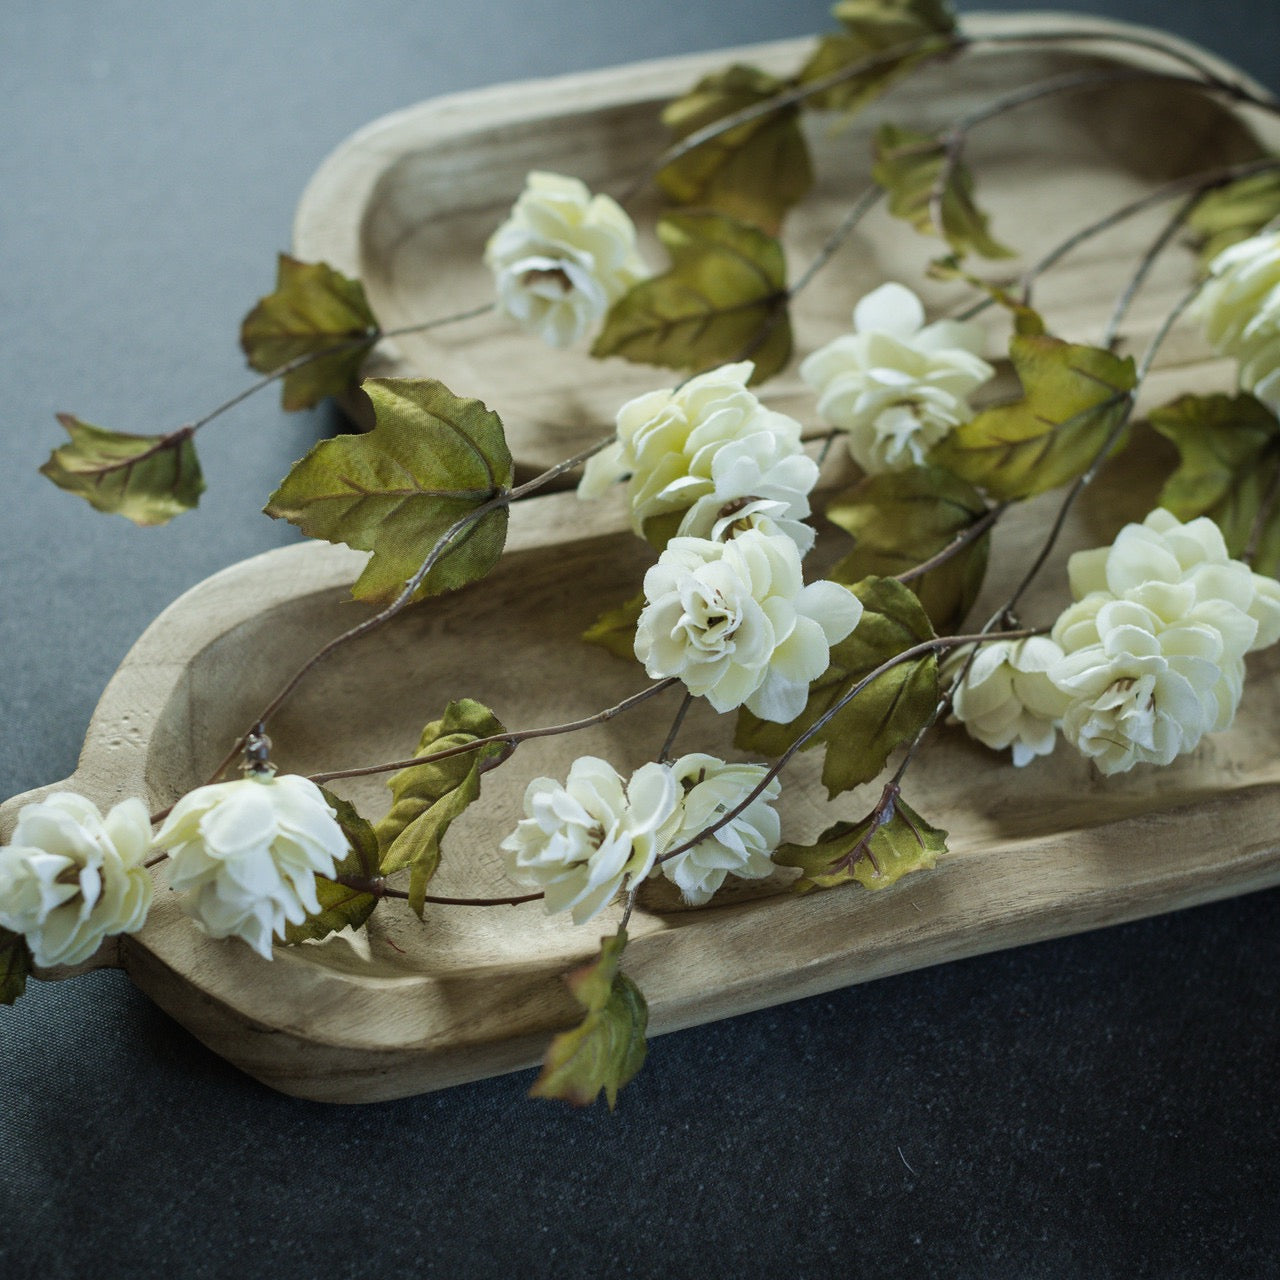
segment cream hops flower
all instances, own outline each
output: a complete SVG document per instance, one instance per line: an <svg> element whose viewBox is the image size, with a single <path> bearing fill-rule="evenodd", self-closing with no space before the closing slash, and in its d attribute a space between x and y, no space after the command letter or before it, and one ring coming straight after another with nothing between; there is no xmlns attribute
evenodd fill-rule
<svg viewBox="0 0 1280 1280"><path fill-rule="evenodd" d="M283 932L286 923L298 924L320 910L314 876L333 876L336 862L345 857L349 844L321 790L308 779L295 775L273 776L262 771L239 780L200 787L180 799L156 835L156 844L168 848L171 859L169 880L173 889L189 893L183 907L212 938L240 937L266 959L271 959L272 936Z"/></svg>
<svg viewBox="0 0 1280 1280"><path fill-rule="evenodd" d="M932 447L955 427L973 417L967 397L994 374L991 366L977 354L982 338L980 327L947 320L924 326L924 308L915 294L901 284L887 283L864 297L853 311L854 334L842 336L807 357L800 367L801 376L818 394L818 410L823 419L848 434L848 446L855 461L870 474L922 465Z"/></svg>
<svg viewBox="0 0 1280 1280"><path fill-rule="evenodd" d="M658 865L662 874L680 889L686 903L704 905L722 885L729 874L746 879L766 878L775 869L771 858L780 838L780 819L772 806L781 788L776 777L746 809L689 850ZM683 798L663 843L668 848L676 848L737 806L756 788L768 770L765 765L728 763L708 754L695 753L679 758L670 768Z"/></svg>
<svg viewBox="0 0 1280 1280"><path fill-rule="evenodd" d="M1014 766L1023 767L1039 756L1051 754L1056 741L1057 726L1071 699L1051 682L1048 673L1064 656L1058 644L1045 637L1032 637L1019 641L995 641L979 646L966 673L953 692L953 718L964 724L971 737L996 750L1011 748ZM943 667L943 677L958 677L968 661L970 649L954 653Z"/></svg>
<svg viewBox="0 0 1280 1280"><path fill-rule="evenodd" d="M1255 236L1228 247L1210 263L1210 275L1190 311L1203 322L1209 341L1219 353L1239 361L1239 383L1275 412L1280 412L1280 230Z"/></svg>
<svg viewBox="0 0 1280 1280"><path fill-rule="evenodd" d="M524 817L500 846L507 854L507 870L518 882L543 890L546 912L570 911L575 924L582 924L598 913L617 893L628 876L633 884L648 874L657 855L659 834L675 812L678 791L670 770L659 764L642 765L627 782L603 759L587 756L574 761L564 785L544 776L531 781L524 796Z"/></svg>
<svg viewBox="0 0 1280 1280"><path fill-rule="evenodd" d="M499 309L554 347L570 347L592 329L615 301L649 273L636 248L636 228L617 202L605 195L593 195L581 180L545 172L531 172L507 220L494 232L487 243L484 258L495 277Z"/></svg>
<svg viewBox="0 0 1280 1280"><path fill-rule="evenodd" d="M113 807L104 818L94 803L72 792L57 792L20 810L10 844L0 849L0 926L25 936L36 966L77 965L89 959L108 935L136 932L144 923L152 898L152 880L142 864L151 846L151 828L147 810L140 800L131 798Z"/></svg>
<svg viewBox="0 0 1280 1280"><path fill-rule="evenodd" d="M746 385L755 367L750 361L727 365L695 377L676 390L660 390L640 396L623 405L617 416L617 442L587 462L578 491L582 498L598 497L612 482L630 474L628 490L634 530L640 534L645 521L657 516L685 512L679 531L681 535L709 537L722 519L734 521L768 516L771 530L788 534L804 552L813 544L814 530L802 523L809 513L808 496L818 478L818 465L802 451L800 424L788 416L765 408ZM743 516L743 504L753 504L751 516Z"/></svg>
<svg viewBox="0 0 1280 1280"><path fill-rule="evenodd" d="M637 624L634 652L652 678L678 676L693 695L704 696L719 713L744 705L763 719L782 723L797 717L807 701L809 683L828 668L830 647L851 634L862 614L862 604L849 590L831 581L803 584L798 549L789 539L750 529L726 542L678 537L672 540L644 579L645 606Z"/></svg>

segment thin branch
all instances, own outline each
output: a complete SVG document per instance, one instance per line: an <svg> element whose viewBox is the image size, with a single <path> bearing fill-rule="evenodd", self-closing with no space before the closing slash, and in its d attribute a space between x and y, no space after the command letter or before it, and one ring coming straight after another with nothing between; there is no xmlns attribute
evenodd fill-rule
<svg viewBox="0 0 1280 1280"><path fill-rule="evenodd" d="M861 222L883 197L885 193L879 186L872 186L863 192L842 220L830 234L804 271L787 290L788 299L794 299L829 261Z"/></svg>
<svg viewBox="0 0 1280 1280"><path fill-rule="evenodd" d="M541 891L527 894L491 897L458 897L435 895L424 895L423 902L438 905L485 907L507 905L515 905L544 898ZM332 878L332 882L378 898L392 898L406 900L411 896L408 892L388 886L384 877L365 877L350 875L339 875Z"/></svg>
<svg viewBox="0 0 1280 1280"><path fill-rule="evenodd" d="M658 757L658 763L664 764L669 762L676 740L688 711L694 699L694 695L686 691L685 695L677 711L670 729L664 741Z"/></svg>
<svg viewBox="0 0 1280 1280"><path fill-rule="evenodd" d="M987 510L979 519L962 531L946 546L921 563L895 576L897 581L906 583L923 576L946 562L993 527L1003 515L1011 503L1005 501Z"/></svg>

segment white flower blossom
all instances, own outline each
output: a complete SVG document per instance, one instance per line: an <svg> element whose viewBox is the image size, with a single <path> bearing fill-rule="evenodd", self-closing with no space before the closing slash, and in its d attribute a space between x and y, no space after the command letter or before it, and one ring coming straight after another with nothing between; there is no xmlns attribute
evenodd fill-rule
<svg viewBox="0 0 1280 1280"><path fill-rule="evenodd" d="M1280 231L1270 231L1239 242L1222 251L1209 266L1210 275L1190 310L1202 322L1211 345L1221 354L1239 361L1239 383L1275 412L1280 412Z"/></svg>
<svg viewBox="0 0 1280 1280"><path fill-rule="evenodd" d="M143 925L153 896L152 880L143 863L151 846L151 828L147 810L140 800L132 798L114 806L105 817L88 799L70 792L58 792L21 808L9 845L0 849L0 926L25 936L36 966L77 965L91 958L106 936L137 931Z"/></svg>
<svg viewBox="0 0 1280 1280"><path fill-rule="evenodd" d="M646 519L684 512L678 533L685 536L710 537L721 523L761 525L767 518L767 531L787 533L803 553L813 544L814 530L803 522L810 512L808 497L818 478L818 464L803 452L800 424L788 416L764 407L746 385L755 367L749 361L720 367L691 379L678 389L653 391L627 402L617 414L617 441L587 462L578 491L582 498L598 497L610 484L629 474L628 492L634 529L640 534Z"/></svg>
<svg viewBox="0 0 1280 1280"><path fill-rule="evenodd" d="M1126 525L1110 547L1073 554L1067 569L1076 601L1059 616L1052 633L1065 655L1048 673L1054 684L1072 699L1063 716L1063 735L1107 774L1126 771L1138 762L1164 764L1196 747L1205 733L1219 731L1231 725L1243 691L1245 653L1274 643L1280 634L1280 585L1228 557L1218 526L1204 517L1185 523L1159 508L1141 524Z"/></svg>
<svg viewBox="0 0 1280 1280"><path fill-rule="evenodd" d="M659 864L659 871L679 888L686 902L692 905L706 904L730 874L745 879L761 879L774 871L772 856L780 837L780 820L772 805L780 790L780 781L775 777L741 813L689 850ZM768 770L765 765L728 763L708 754L692 753L669 766L683 797L664 839L665 848L674 849L716 822L719 817L741 803L759 784Z"/></svg>
<svg viewBox="0 0 1280 1280"><path fill-rule="evenodd" d="M1012 748L1013 764L1020 768L1039 756L1051 754L1056 741L1057 726L1071 699L1051 682L1047 672L1064 656L1060 647L1050 639L1038 636L1019 641L997 640L979 646L962 681L955 688L952 713L973 738L996 750ZM970 649L956 651L943 666L943 677L958 677L968 661Z"/></svg>
<svg viewBox="0 0 1280 1280"><path fill-rule="evenodd" d="M626 783L607 761L588 756L574 760L564 785L544 776L531 781L524 796L524 817L500 846L506 852L508 873L520 883L543 890L547 913L569 910L576 925L586 922L604 908L628 878L633 885L649 873L657 856L660 833L675 812L677 788L669 768L653 763L641 766Z"/></svg>
<svg viewBox="0 0 1280 1280"><path fill-rule="evenodd" d="M915 294L901 284L887 283L861 299L853 313L854 334L844 334L806 358L799 369L802 377L818 394L818 411L825 421L848 434L848 447L855 461L870 474L922 465L931 449L950 431L973 416L967 397L994 374L991 366L977 354L983 336L979 326L946 320L924 326L924 308Z"/></svg>
<svg viewBox="0 0 1280 1280"><path fill-rule="evenodd" d="M299 924L320 910L314 876L331 876L349 848L347 840L321 790L306 777L259 772L239 780L200 787L180 799L156 835L156 843L170 851L170 887L188 893L183 907L212 938L240 937L266 959L271 959L272 936L283 933L286 923Z"/></svg>
<svg viewBox="0 0 1280 1280"><path fill-rule="evenodd" d="M830 647L851 634L862 614L861 602L846 588L829 580L803 584L799 552L792 540L750 529L726 542L678 537L672 540L644 579L645 606L637 624L634 652L652 678L678 676L693 695L705 696L717 711L724 712L743 705L763 719L785 723L798 715L806 703L810 682L828 668Z"/></svg>
<svg viewBox="0 0 1280 1280"><path fill-rule="evenodd" d="M484 257L496 280L499 309L554 347L570 347L592 329L618 298L649 273L636 248L636 230L630 218L610 196L592 194L581 180L545 172L531 172L507 220L494 232L487 243Z"/></svg>

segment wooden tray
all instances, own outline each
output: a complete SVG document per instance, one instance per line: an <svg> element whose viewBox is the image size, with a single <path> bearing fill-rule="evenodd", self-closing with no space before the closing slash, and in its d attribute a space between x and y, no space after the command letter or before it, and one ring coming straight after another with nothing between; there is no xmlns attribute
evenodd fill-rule
<svg viewBox="0 0 1280 1280"><path fill-rule="evenodd" d="M956 731L945 731L908 775L907 797L951 837L952 854L937 868L875 895L852 889L796 899L778 890L694 912L643 904L633 918L626 966L649 998L653 1034L945 960L1150 914L1280 883L1280 659L1273 650L1251 664L1250 693L1235 726L1171 767L1104 780L1067 749L1018 772ZM483 910L432 907L421 925L401 903L383 903L364 935L278 950L270 965L241 943L204 938L163 890L144 930L104 956L210 1047L272 1087L304 1097L353 1103L402 1096L528 1065L577 1014L559 975L594 952L613 915L581 928L543 916L539 905ZM517 507L506 557L483 585L416 608L374 636L348 647L302 688L271 729L282 768L306 773L403 756L450 697L479 697L515 729L590 713L642 687L641 670L574 640L603 604L627 595L649 558L616 501L588 506L559 493ZM297 250L361 274L384 325L454 309L485 295L478 250L531 166L568 169L598 186L658 147L653 104L734 55L720 53L442 100L374 124L325 162L299 212ZM344 548L310 544L262 555L216 575L179 599L145 632L103 694L74 777L5 804L0 829L9 830L18 805L65 786L107 805L136 794L158 809L199 783L299 658L351 623L347 589L363 558ZM1041 105L1008 130L994 128L972 155L999 229L1030 228L1045 243L1167 176L1254 147L1240 118L1192 93L1148 89ZM669 374L534 352L489 318L379 357L490 399L511 421L516 452L533 465L566 454L632 391L669 383ZM573 757L593 751L625 771L656 754L674 708L673 693L591 733L527 744L485 783L483 799L450 832L436 893L510 892L495 845L513 826L530 776L564 776ZM1061 564L1070 549L1109 541L1118 526L1151 508L1163 469L1157 440L1143 439L1087 493L1024 615L1048 621L1062 605ZM933 246L886 222L873 224L805 296L798 328L801 351L845 326L853 299L887 276L913 281ZM934 124L1028 76L1122 56L1089 44L1087 54L974 56L937 71L886 109L905 123ZM1066 264L1041 300L1061 331L1094 337L1146 225L1099 241ZM802 262L861 182L833 172L832 157L864 154L864 131L819 129L815 135L825 176L816 210L796 219L792 261ZM861 815L875 788L826 804L817 777L821 759L803 755L784 774L784 834L807 840L836 817ZM999 529L985 605L997 601L1055 503L1052 496L1019 508ZM1227 383L1187 333L1171 344L1151 396ZM1175 254L1133 320L1137 341L1189 278L1190 261ZM730 725L698 708L681 743L727 754ZM372 816L387 804L381 779L364 779L344 791ZM749 51L770 67L794 66L802 43ZM1026 28L1031 18L968 20L975 30ZM426 264L442 243L454 246L431 275ZM796 389L784 382L768 401L785 406ZM1154 127L1169 132L1169 151L1151 144ZM1077 21L1081 32L1116 28Z"/></svg>

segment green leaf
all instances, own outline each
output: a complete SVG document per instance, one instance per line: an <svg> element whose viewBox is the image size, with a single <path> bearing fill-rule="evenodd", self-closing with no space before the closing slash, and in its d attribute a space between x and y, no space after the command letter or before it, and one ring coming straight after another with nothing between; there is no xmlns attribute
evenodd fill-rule
<svg viewBox="0 0 1280 1280"><path fill-rule="evenodd" d="M833 7L833 15L845 26L843 32L824 35L798 76L805 85L854 66L878 54L921 41L925 42L916 51L886 62L808 99L815 108L849 111L860 109L923 59L946 49L957 24L948 0L842 0Z"/></svg>
<svg viewBox="0 0 1280 1280"><path fill-rule="evenodd" d="M635 662L634 639L637 622L645 604L645 597L642 591L619 606L605 610L583 634L582 639L586 642L603 648L614 655Z"/></svg>
<svg viewBox="0 0 1280 1280"><path fill-rule="evenodd" d="M1188 218L1188 226L1196 239L1203 267L1207 268L1218 254L1233 244L1257 234L1280 215L1280 172L1270 171L1251 175L1205 193L1195 205Z"/></svg>
<svg viewBox="0 0 1280 1280"><path fill-rule="evenodd" d="M859 823L840 822L827 829L813 845L781 844L774 857L777 864L801 868L803 875L792 887L798 892L829 888L854 880L869 890L884 889L911 872L935 867L937 857L947 852L946 832L931 826L899 796L893 794Z"/></svg>
<svg viewBox="0 0 1280 1280"><path fill-rule="evenodd" d="M123 516L141 526L160 525L195 507L205 487L189 426L165 435L151 436L113 432L61 413L57 416L72 442L55 449L39 471L60 488L85 498L96 510Z"/></svg>
<svg viewBox="0 0 1280 1280"><path fill-rule="evenodd" d="M825 513L828 519L854 536L857 545L827 575L849 586L870 575L889 577L908 571L947 547L987 513L987 505L971 485L943 468L930 466L872 475L830 501ZM956 626L969 611L981 587L987 564L990 536L987 531L941 565L906 584L919 597L936 631L943 632Z"/></svg>
<svg viewBox="0 0 1280 1280"><path fill-rule="evenodd" d="M701 206L775 233L786 211L805 197L812 185L813 173L807 144L799 125L799 108L793 105L775 110L720 134L665 166L656 177L661 188L676 204ZM737 64L702 79L693 89L667 106L661 119L678 141L717 121L778 96L790 87L786 82L758 68Z"/></svg>
<svg viewBox="0 0 1280 1280"><path fill-rule="evenodd" d="M362 285L323 263L304 263L286 254L279 254L276 291L262 298L243 320L240 341L251 368L270 374L297 360L300 364L282 379L282 405L287 411L309 408L327 396L338 395L358 385L364 357L379 336L377 322L367 302Z"/></svg>
<svg viewBox="0 0 1280 1280"><path fill-rule="evenodd" d="M321 910L300 925L286 925L283 938L285 944L295 944L307 939L321 939L348 926L359 928L365 923L377 905L378 900L375 895L338 883L334 880L316 875L316 890ZM335 874L371 879L379 875L379 845L374 829L349 801L321 788L328 803L335 809L338 822L347 838L350 852L335 867Z"/></svg>
<svg viewBox="0 0 1280 1280"><path fill-rule="evenodd" d="M1016 334L1010 342L1010 356L1023 388L1023 398L1011 404L990 408L956 429L933 449L930 461L947 467L997 499L1020 499L1044 492L1076 478L1088 468L1112 431L1125 420L1131 409L1136 373L1132 358L1122 359L1100 348L1067 343L1050 335Z"/></svg>
<svg viewBox="0 0 1280 1280"><path fill-rule="evenodd" d="M1197 396L1188 394L1150 413L1152 426L1176 445L1180 455L1180 465L1165 483L1159 503L1183 521L1206 515L1219 525L1231 555L1238 556L1246 549L1269 495L1280 481L1280 420L1265 406L1250 394ZM1256 571L1274 577L1280 570L1280 504L1272 501L1259 534L1253 566Z"/></svg>
<svg viewBox="0 0 1280 1280"><path fill-rule="evenodd" d="M499 417L476 400L457 397L437 380L375 379L364 384L377 415L373 431L319 442L292 470L266 506L267 514L295 523L306 535L374 552L352 591L357 598L381 603L395 598L452 524L505 492L513 480L513 465ZM507 509L500 505L485 512L456 536L417 591L417 598L455 589L484 577L496 564L506 540Z"/></svg>
<svg viewBox="0 0 1280 1280"><path fill-rule="evenodd" d="M374 828L381 851L380 865L383 875L410 868L409 905L422 916L426 887L439 865L441 843L451 823L478 797L483 763L510 750L506 743L494 743L438 761L408 768L395 775L388 784L394 797L390 810ZM415 756L435 754L505 732L504 728L489 709L469 698L449 703L442 717L425 725Z"/></svg>
<svg viewBox="0 0 1280 1280"><path fill-rule="evenodd" d="M0 1004L13 1004L24 993L28 976L32 973L33 963L30 951L23 935L8 930L0 929Z"/></svg>
<svg viewBox="0 0 1280 1280"><path fill-rule="evenodd" d="M597 357L619 355L629 360L696 372L748 358L755 362L754 382L762 382L785 366L791 355L792 337L787 305L785 260L779 242L758 228L715 213L665 215L657 223L657 233L673 259L670 271L638 283L612 307L591 352Z"/></svg>
<svg viewBox="0 0 1280 1280"><path fill-rule="evenodd" d="M926 614L911 589L889 578L871 577L851 588L864 605L864 613L852 635L831 650L829 670L812 683L806 707L798 718L785 726L763 721L743 708L739 713L734 743L745 750L777 756L882 663L935 635ZM877 777L893 749L913 738L933 716L938 702L937 662L932 652L892 666L847 703L806 745L806 750L822 742L826 747L822 779L831 797Z"/></svg>
<svg viewBox="0 0 1280 1280"><path fill-rule="evenodd" d="M945 144L932 136L886 123L877 132L872 177L887 193L890 212L928 236L937 233L930 201L936 186L942 180L947 152ZM972 251L990 260L1015 256L1014 252L994 239L989 233L987 217L974 204L972 176L964 163L953 163L943 186L941 205L942 228L947 242L960 257Z"/></svg>
<svg viewBox="0 0 1280 1280"><path fill-rule="evenodd" d="M618 1091L638 1073L647 1053L645 1038L648 1016L646 1001L634 982L618 970L627 937L624 929L615 936L602 939L600 958L568 974L566 980L575 998L587 1013L581 1024L556 1036L551 1042L541 1072L530 1090L530 1096L563 1099L579 1106L590 1105L603 1088L610 1110L614 1108Z"/></svg>

